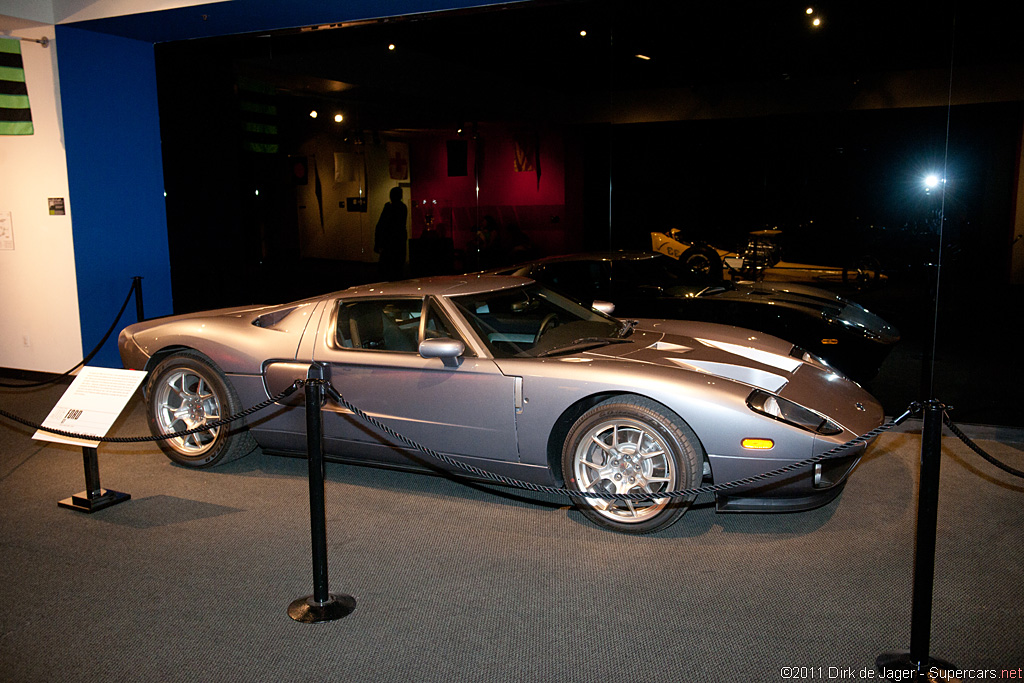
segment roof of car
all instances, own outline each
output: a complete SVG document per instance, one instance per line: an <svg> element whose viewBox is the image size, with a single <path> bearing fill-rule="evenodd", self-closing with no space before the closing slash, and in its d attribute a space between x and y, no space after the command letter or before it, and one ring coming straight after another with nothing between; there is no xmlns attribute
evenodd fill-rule
<svg viewBox="0 0 1024 683"><path fill-rule="evenodd" d="M652 251L634 250L620 250L616 251L588 252L546 257L531 261L488 271L492 273L511 273L523 268L552 263L590 261L640 261L655 258L664 258L661 254Z"/></svg>
<svg viewBox="0 0 1024 683"><path fill-rule="evenodd" d="M475 274L451 276L436 276L389 282L381 282L355 286L340 292L346 296L422 296L430 294L441 296L454 296L483 293L516 287L534 282L529 278L516 276L479 273Z"/></svg>

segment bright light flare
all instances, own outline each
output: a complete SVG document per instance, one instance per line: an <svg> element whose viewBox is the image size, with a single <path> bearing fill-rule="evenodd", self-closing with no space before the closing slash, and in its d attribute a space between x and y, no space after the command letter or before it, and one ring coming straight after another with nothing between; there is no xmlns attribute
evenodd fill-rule
<svg viewBox="0 0 1024 683"><path fill-rule="evenodd" d="M926 194L935 190L945 183L945 179L941 178L938 174L933 173L926 176L923 181Z"/></svg>

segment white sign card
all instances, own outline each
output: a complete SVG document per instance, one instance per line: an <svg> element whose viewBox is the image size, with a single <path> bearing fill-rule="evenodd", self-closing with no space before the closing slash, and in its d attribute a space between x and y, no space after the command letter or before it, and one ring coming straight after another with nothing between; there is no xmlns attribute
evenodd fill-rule
<svg viewBox="0 0 1024 683"><path fill-rule="evenodd" d="M135 392L147 373L142 371L91 367L87 366L82 368L76 377L40 426L46 428L90 436L104 437ZM51 433L40 429L33 435L33 439L90 447L98 447L99 441L67 437Z"/></svg>
<svg viewBox="0 0 1024 683"><path fill-rule="evenodd" d="M0 211L0 250L14 250L14 237L12 219L12 214L8 211Z"/></svg>

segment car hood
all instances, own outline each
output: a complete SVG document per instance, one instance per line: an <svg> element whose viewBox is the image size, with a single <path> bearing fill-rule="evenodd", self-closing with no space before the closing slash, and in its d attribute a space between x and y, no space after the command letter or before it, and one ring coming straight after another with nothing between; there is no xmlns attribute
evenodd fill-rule
<svg viewBox="0 0 1024 683"><path fill-rule="evenodd" d="M701 298L709 298L752 303L766 303L804 311L809 315L821 317L828 321L843 325L853 332L857 332L882 343L893 344L900 340L900 332L880 316L868 310L861 305L820 288L788 283L762 283L751 284L737 283L733 287L724 289L709 287L700 294Z"/></svg>
<svg viewBox="0 0 1024 683"><path fill-rule="evenodd" d="M686 321L641 320L629 343L612 344L580 355L672 368L703 378L709 385L724 381L777 394L804 406L813 406L815 411L827 416L856 435L881 424L882 407L858 384L782 339L740 328L709 323L697 323Z"/></svg>
<svg viewBox="0 0 1024 683"><path fill-rule="evenodd" d="M681 369L700 374L726 379L777 393L787 385L797 371L836 375L835 371L812 360L805 360L802 353L795 355L794 346L782 339L740 328L709 323L695 323L684 321L662 321L644 320L638 322L638 329L630 336L630 343L613 344L587 352L591 356L600 356Z"/></svg>

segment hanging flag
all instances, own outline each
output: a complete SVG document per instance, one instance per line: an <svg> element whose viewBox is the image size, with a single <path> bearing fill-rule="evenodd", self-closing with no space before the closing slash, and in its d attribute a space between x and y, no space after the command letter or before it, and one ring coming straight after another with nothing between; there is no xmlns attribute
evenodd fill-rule
<svg viewBox="0 0 1024 683"><path fill-rule="evenodd" d="M0 38L0 135L32 135L34 132L21 53L20 40L16 39Z"/></svg>
<svg viewBox="0 0 1024 683"><path fill-rule="evenodd" d="M314 190L318 205L320 223L322 233L325 228L324 220L323 197L322 185L319 174L317 161L315 156L311 156L314 170Z"/></svg>
<svg viewBox="0 0 1024 683"><path fill-rule="evenodd" d="M537 179L537 186L539 191L541 174L539 134L535 131L528 131L524 130L514 133L514 168L516 172L534 171Z"/></svg>
<svg viewBox="0 0 1024 683"><path fill-rule="evenodd" d="M365 185L366 175L366 165L365 154L361 151L353 152L334 152L335 174L334 183L358 183L361 188Z"/></svg>
<svg viewBox="0 0 1024 683"><path fill-rule="evenodd" d="M514 168L515 172L527 172L535 170L535 157L536 151L534 141L531 135L521 133L514 138Z"/></svg>
<svg viewBox="0 0 1024 683"><path fill-rule="evenodd" d="M244 151L261 154L273 154L279 152L277 96L275 88L267 83L244 77L238 77L236 83L237 102L239 111L239 122L241 129L241 146Z"/></svg>
<svg viewBox="0 0 1024 683"><path fill-rule="evenodd" d="M408 143L388 141L386 144L389 160L389 175L392 180L407 180L409 176L409 150Z"/></svg>

